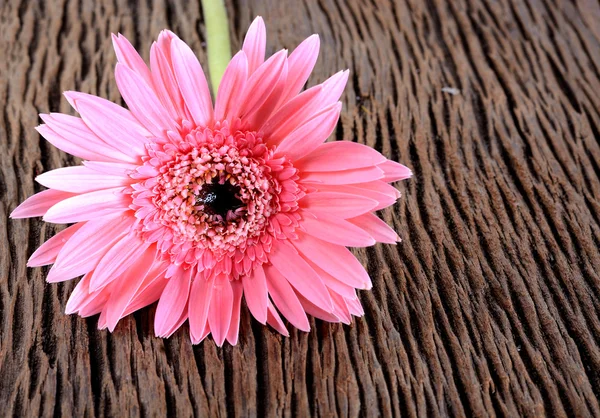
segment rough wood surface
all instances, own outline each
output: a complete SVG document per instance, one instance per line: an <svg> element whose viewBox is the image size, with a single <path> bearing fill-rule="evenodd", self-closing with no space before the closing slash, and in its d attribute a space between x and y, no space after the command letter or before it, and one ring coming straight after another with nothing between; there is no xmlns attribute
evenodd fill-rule
<svg viewBox="0 0 600 418"><path fill-rule="evenodd" d="M41 188L32 180L40 172L78 162L45 142L35 131L39 112L72 112L60 92L77 89L119 101L113 75L115 61L109 34L121 30L147 58L152 39L166 26L181 35L205 62L202 18L199 5L157 0L104 2L0 0L0 408L5 416L306 416L483 416L600 415L600 4L591 0L468 0L228 1L232 40L236 50L252 18L260 13L267 21L269 53L283 47L292 48L312 32L321 34L322 52L311 84L342 68L351 68L352 77L344 96L344 110L336 136L365 143L414 168L415 178L400 185L404 198L381 215L405 238L399 246L382 245L355 252L373 277L374 291L360 293L367 315L349 327L313 321L311 334L294 331L286 339L242 314L240 345L218 349L211 340L192 347L185 328L166 341L152 335L153 307L123 320L113 334L96 330L96 317L87 320L62 314L73 283L46 285L46 269L26 269L26 259L41 242L61 229L38 220L7 220L7 214L22 200Z"/></svg>

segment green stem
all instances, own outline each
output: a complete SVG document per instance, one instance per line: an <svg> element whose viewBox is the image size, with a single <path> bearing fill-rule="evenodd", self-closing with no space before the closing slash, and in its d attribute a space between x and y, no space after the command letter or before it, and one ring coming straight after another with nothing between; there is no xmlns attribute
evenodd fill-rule
<svg viewBox="0 0 600 418"><path fill-rule="evenodd" d="M210 79L213 93L216 96L221 79L228 64L231 59L231 54L229 34L229 28L226 10L223 0L202 0L202 5L206 29L208 59Z"/></svg>

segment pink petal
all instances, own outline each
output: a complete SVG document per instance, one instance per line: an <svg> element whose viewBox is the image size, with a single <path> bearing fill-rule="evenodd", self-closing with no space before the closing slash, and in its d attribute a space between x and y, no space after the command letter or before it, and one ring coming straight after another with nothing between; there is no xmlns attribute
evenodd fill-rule
<svg viewBox="0 0 600 418"><path fill-rule="evenodd" d="M313 69L318 57L320 43L318 35L314 34L302 42L289 56L289 72L286 86L286 90L281 100L283 104L286 103L300 92L308 79Z"/></svg>
<svg viewBox="0 0 600 418"><path fill-rule="evenodd" d="M142 58L131 44L123 35L119 34L118 35L112 34L112 40L114 49L119 63L124 64L140 76L148 85L152 86L152 79L150 71Z"/></svg>
<svg viewBox="0 0 600 418"><path fill-rule="evenodd" d="M230 120L233 116L239 114L240 101L240 96L239 92L243 92L248 76L248 64L246 55L243 51L239 51L232 59L228 65L225 71L219 86L215 106L215 120L219 121L227 119Z"/></svg>
<svg viewBox="0 0 600 418"><path fill-rule="evenodd" d="M211 303L209 308L208 321L213 338L216 344L221 347L226 337L231 321L233 302L233 291L229 279L225 276L219 276L214 280Z"/></svg>
<svg viewBox="0 0 600 418"><path fill-rule="evenodd" d="M308 234L318 238L335 244L352 247L367 247L375 244L376 242L371 236L360 228L345 220L329 214L321 212L307 214L305 210L301 225Z"/></svg>
<svg viewBox="0 0 600 418"><path fill-rule="evenodd" d="M186 308L190 291L191 275L194 269L185 270L180 267L172 277L168 279L168 283L165 288L160 297L155 316L155 332L158 337L165 337L171 333L175 325L179 324L180 319L183 315L187 316Z"/></svg>
<svg viewBox="0 0 600 418"><path fill-rule="evenodd" d="M310 260L306 260L314 271L317 273L323 282L327 287L331 291L335 292L343 296L352 298L356 296L355 288L348 284L343 282L332 276L316 265ZM303 258L305 256L302 254Z"/></svg>
<svg viewBox="0 0 600 418"><path fill-rule="evenodd" d="M299 126L308 121L310 117L315 114L315 106L319 99L322 88L317 86L307 90L291 100L281 107L269 119L261 129L263 136L269 145L277 145Z"/></svg>
<svg viewBox="0 0 600 418"><path fill-rule="evenodd" d="M314 184L315 190L324 191L338 192L366 197L378 201L378 205L372 210L376 211L394 204L399 196L399 192L392 186L382 181L377 180L369 183L358 183L350 185L336 185Z"/></svg>
<svg viewBox="0 0 600 418"><path fill-rule="evenodd" d="M150 62L154 88L158 97L173 120L179 121L182 119L188 119L185 103L182 96L173 71L171 61L170 38L164 52L157 42L152 44L150 55Z"/></svg>
<svg viewBox="0 0 600 418"><path fill-rule="evenodd" d="M306 313L316 318L326 321L334 323L340 322L339 318L332 313L324 310L313 304L303 296L301 294L297 294L298 299Z"/></svg>
<svg viewBox="0 0 600 418"><path fill-rule="evenodd" d="M293 289L286 279L272 266L267 266L265 269L269 292L275 304L281 313L297 328L306 332L310 331L310 326L306 314Z"/></svg>
<svg viewBox="0 0 600 418"><path fill-rule="evenodd" d="M244 92L242 95L241 105L239 115L232 114L232 118L238 116L243 117L254 112L268 100L276 86L283 70L286 64L287 56L287 52L282 50L272 56L257 69L250 77L246 84Z"/></svg>
<svg viewBox="0 0 600 418"><path fill-rule="evenodd" d="M400 239L394 230L376 215L372 213L367 213L360 216L349 220L349 221L362 229L374 238L378 242L393 244L400 241Z"/></svg>
<svg viewBox="0 0 600 418"><path fill-rule="evenodd" d="M47 222L58 223L71 223L85 221L98 218L107 215L115 214L126 211L131 203L131 197L127 195L123 194L123 187L114 188L96 191L75 196L61 201L50 208L46 213L43 219Z"/></svg>
<svg viewBox="0 0 600 418"><path fill-rule="evenodd" d="M298 239L292 242L296 249L306 258L332 276L340 281L356 288L367 289L371 289L371 281L367 273L364 268L352 253L346 248L342 246L329 243L313 237L305 233L299 232Z"/></svg>
<svg viewBox="0 0 600 418"><path fill-rule="evenodd" d="M102 162L94 161L82 161L83 165L88 168L92 170L97 172L106 174L110 176L118 176L127 178L131 178L128 176L133 173L139 166L135 164L123 163Z"/></svg>
<svg viewBox="0 0 600 418"><path fill-rule="evenodd" d="M333 310L333 305L326 287L321 280L321 279L300 255L296 251L293 247L283 242L277 242L273 247L269 256L269 260L273 266L297 291L303 295L314 304L327 311ZM277 300L274 300L278 307Z"/></svg>
<svg viewBox="0 0 600 418"><path fill-rule="evenodd" d="M383 170L385 176L384 176L383 180L387 182L392 182L401 180L409 178L412 176L412 171L408 168L403 165L391 160L388 160L382 164L379 164L378 167Z"/></svg>
<svg viewBox="0 0 600 418"><path fill-rule="evenodd" d="M244 121L247 126L255 130L259 131L261 126L268 120L271 115L279 106L281 96L284 91L286 85L288 69L287 68L287 60L283 60L283 66L279 74L279 78L275 82L272 87L272 89L262 104L244 115Z"/></svg>
<svg viewBox="0 0 600 418"><path fill-rule="evenodd" d="M156 137L164 137L166 131L171 130L176 131L176 126L160 102L155 93L141 77L126 66L118 63L115 70L115 76L118 88L133 115Z"/></svg>
<svg viewBox="0 0 600 418"><path fill-rule="evenodd" d="M113 176L104 174L90 169L84 166L75 166L56 169L42 174L36 177L36 181L46 187L67 192L76 193L85 193L103 189L116 188L121 186L125 186L131 183L131 180L121 176Z"/></svg>
<svg viewBox="0 0 600 418"><path fill-rule="evenodd" d="M181 93L192 117L196 124L200 126L206 126L213 120L213 112L212 101L209 89L204 72L198 60L188 45L178 38L174 38L171 42L171 57L173 64L174 73Z"/></svg>
<svg viewBox="0 0 600 418"><path fill-rule="evenodd" d="M319 213L324 212L329 213L333 213L338 217L346 219L355 217L373 210L378 204L378 202L369 198L356 195L336 192L314 192L308 194L299 201L300 206L314 213Z"/></svg>
<svg viewBox="0 0 600 418"><path fill-rule="evenodd" d="M310 172L302 173L301 181L308 183L317 183L335 185L339 185L359 183L368 182L382 179L384 176L383 170L377 166L362 168L349 170L328 172Z"/></svg>
<svg viewBox="0 0 600 418"><path fill-rule="evenodd" d="M321 84L323 90L321 96L322 102L322 106L327 106L338 101L340 98L346 86L349 74L349 70L344 70L346 71L341 71L335 74Z"/></svg>
<svg viewBox="0 0 600 418"><path fill-rule="evenodd" d="M136 162L137 158L130 157L107 144L94 134L81 119L72 116L56 114L48 115L39 115L46 123L46 125L41 125L35 128L46 140L56 147L70 154L80 158L98 161L127 162Z"/></svg>
<svg viewBox="0 0 600 418"><path fill-rule="evenodd" d="M319 172L340 171L368 167L386 162L386 158L374 149L358 143L347 141L336 141L322 144L309 154L294 164L295 167L302 171L315 171Z"/></svg>
<svg viewBox="0 0 600 418"><path fill-rule="evenodd" d="M188 313L191 337L197 339L200 337L207 325L208 315L213 290L214 278L214 274L208 279L204 279L201 272L195 276L192 284L188 309Z"/></svg>
<svg viewBox="0 0 600 418"><path fill-rule="evenodd" d="M251 74L264 62L265 51L266 47L266 29L262 17L258 16L249 27L244 40L242 49L248 58L248 73Z"/></svg>
<svg viewBox="0 0 600 418"><path fill-rule="evenodd" d="M261 323L265 325L267 318L268 292L266 280L263 268L260 266L255 268L249 276L244 276L242 279L244 290L244 296L248 307L253 316Z"/></svg>
<svg viewBox="0 0 600 418"><path fill-rule="evenodd" d="M103 111L116 114L120 118L126 120L130 126L134 127L139 134L145 137L150 137L151 133L143 126L129 110L117 104L103 98L90 94L74 91L65 91L63 94L74 109L79 113L79 104L84 101L87 102L92 103ZM62 116L66 116L68 115L56 114Z"/></svg>
<svg viewBox="0 0 600 418"><path fill-rule="evenodd" d="M80 308L85 302L89 295L89 286L90 274L83 275L83 277L75 287L72 292L67 302L65 310L65 314L72 314L78 312Z"/></svg>
<svg viewBox="0 0 600 418"><path fill-rule="evenodd" d="M338 120L342 105L338 102L325 110L298 128L283 140L276 150L275 156L286 156L293 161L300 159L311 152L328 138L334 130Z"/></svg>
<svg viewBox="0 0 600 418"><path fill-rule="evenodd" d="M72 265L76 265L91 258L100 259L112 245L124 235L128 233L133 223L134 218L125 216L112 216L83 223L81 228L77 230L67 242L58 256L55 263L55 267L66 267Z"/></svg>
<svg viewBox="0 0 600 418"><path fill-rule="evenodd" d="M41 245L30 257L27 264L28 267L38 267L51 264L55 262L58 255L67 242L85 223L78 223L67 228L61 231Z"/></svg>
<svg viewBox="0 0 600 418"><path fill-rule="evenodd" d="M124 313L140 287L151 268L156 258L156 247L154 246L138 256L128 268L115 280L111 295L107 303L106 318L106 322L108 329L112 332L118 322L124 315Z"/></svg>
<svg viewBox="0 0 600 418"><path fill-rule="evenodd" d="M157 301L170 280L165 279L164 275L165 267L159 262L155 262L151 270L147 275L139 289L127 308L123 315L124 316L128 315L136 311Z"/></svg>
<svg viewBox="0 0 600 418"><path fill-rule="evenodd" d="M76 194L50 189L38 193L28 198L12 211L9 218L16 219L27 218L31 217L44 216L50 208L58 203L77 195Z"/></svg>
<svg viewBox="0 0 600 418"><path fill-rule="evenodd" d="M350 299L345 297L345 301L348 307L351 314L357 316L362 316L364 315L364 311L358 298Z"/></svg>
<svg viewBox="0 0 600 418"><path fill-rule="evenodd" d="M227 334L227 339L231 345L236 345L238 341L239 334L240 318L241 302L243 291L243 287L242 283L238 280L231 282L233 293L233 302L231 320Z"/></svg>
<svg viewBox="0 0 600 418"><path fill-rule="evenodd" d="M268 310L267 323L281 334L289 338L289 333L286 328L278 313L270 300L269 301L268 306Z"/></svg>
<svg viewBox="0 0 600 418"><path fill-rule="evenodd" d="M337 318L339 318L340 322L345 324L349 324L353 321L349 311L344 298L335 292L331 292L331 297L333 301L334 305L334 310L333 312Z"/></svg>
<svg viewBox="0 0 600 418"><path fill-rule="evenodd" d="M111 249L104 255L98 264L91 279L90 288L93 292L105 286L113 281L127 269L140 257L144 254L149 246L137 233L131 233L126 235L113 245Z"/></svg>
<svg viewBox="0 0 600 418"><path fill-rule="evenodd" d="M188 318L187 315L187 303L182 310L182 311L178 320L173 322L170 328L166 329L164 335L161 335L162 337L167 338L171 337L183 324Z"/></svg>
<svg viewBox="0 0 600 418"><path fill-rule="evenodd" d="M105 142L110 145L131 157L137 159L146 154L145 144L152 142L148 138L139 133L138 125L125 118L120 117L120 113L116 112L113 106L99 106L97 101L77 100L78 110L87 126L99 137Z"/></svg>

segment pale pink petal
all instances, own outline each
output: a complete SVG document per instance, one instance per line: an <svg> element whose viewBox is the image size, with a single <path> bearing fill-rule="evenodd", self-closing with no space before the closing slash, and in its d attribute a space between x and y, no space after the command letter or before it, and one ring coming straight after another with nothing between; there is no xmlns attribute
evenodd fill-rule
<svg viewBox="0 0 600 418"><path fill-rule="evenodd" d="M183 268L179 268L176 273L168 279L168 283L165 288L160 297L155 316L155 321L154 325L156 335L160 337L165 337L170 334L173 327L178 324L182 316L187 317L186 307L190 290L191 276L193 269L184 270Z"/></svg>
<svg viewBox="0 0 600 418"><path fill-rule="evenodd" d="M152 86L152 79L150 71L142 58L128 40L124 36L119 33L118 35L112 34L112 40L114 49L119 63L124 64L140 76L148 85Z"/></svg>
<svg viewBox="0 0 600 418"><path fill-rule="evenodd" d="M160 335L160 337L168 338L172 336L183 324L188 318L187 316L187 312L188 308L186 304L182 310L180 316L177 320L177 321L172 322L172 323L171 327L165 330L164 335Z"/></svg>
<svg viewBox="0 0 600 418"><path fill-rule="evenodd" d="M303 171L315 171L319 172L340 171L368 167L386 162L386 158L374 149L358 143L347 141L336 141L322 144L309 154L294 164L294 166Z"/></svg>
<svg viewBox="0 0 600 418"><path fill-rule="evenodd" d="M208 322L210 326L211 333L216 344L220 347L225 340L231 322L233 303L233 291L229 279L225 276L220 276L215 279L213 286L211 303L209 307Z"/></svg>
<svg viewBox="0 0 600 418"><path fill-rule="evenodd" d="M346 248L342 246L329 243L300 232L298 235L298 240L291 242L305 258L309 260L340 281L356 288L367 289L371 289L371 281L367 273L364 268L352 253Z"/></svg>
<svg viewBox="0 0 600 418"><path fill-rule="evenodd" d="M233 293L233 304L232 309L231 320L227 334L226 340L232 345L236 345L238 341L239 334L240 318L241 302L243 291L243 286L239 279L231 282Z"/></svg>
<svg viewBox="0 0 600 418"><path fill-rule="evenodd" d="M79 104L83 102L93 103L94 107L100 109L102 113L113 114L126 121L130 127L134 128L138 134L147 137L151 137L152 135L129 110L117 104L103 98L90 94L74 91L65 91L63 94L74 109L79 112ZM56 115L67 116L61 114Z"/></svg>
<svg viewBox="0 0 600 418"><path fill-rule="evenodd" d="M319 276L323 282L330 290L339 294L345 297L353 298L356 294L355 288L349 284L341 281L326 272L304 256L304 254L301 254L313 269Z"/></svg>
<svg viewBox="0 0 600 418"><path fill-rule="evenodd" d="M232 114L231 117L243 117L254 112L267 101L278 84L282 71L286 65L287 55L286 51L282 50L271 57L258 68L250 77L245 86L244 93L242 94L241 105L238 115Z"/></svg>
<svg viewBox="0 0 600 418"><path fill-rule="evenodd" d="M103 189L116 188L121 186L125 186L131 183L131 180L121 176L113 176L100 173L84 166L75 166L56 169L42 174L36 177L36 181L46 187L67 192L76 193L85 193Z"/></svg>
<svg viewBox="0 0 600 418"><path fill-rule="evenodd" d="M215 120L219 121L232 118L232 115L238 115L241 102L240 92L243 92L248 76L248 65L247 58L244 52L240 51L232 58L225 71L218 89L218 92L215 104Z"/></svg>
<svg viewBox="0 0 600 418"><path fill-rule="evenodd" d="M318 238L335 244L352 247L367 247L375 244L376 242L370 235L360 228L345 220L329 214L321 212L308 214L304 211L302 226L307 233Z"/></svg>
<svg viewBox="0 0 600 418"><path fill-rule="evenodd" d="M267 323L277 331L284 336L289 337L289 333L275 308L270 299L268 305L268 310Z"/></svg>
<svg viewBox="0 0 600 418"><path fill-rule="evenodd" d="M378 202L378 204L372 211L376 211L394 204L399 196L398 197L399 192L392 186L382 181L377 180L369 183L359 183L348 185L338 185L314 184L314 188L319 191L330 192L337 192L367 197Z"/></svg>
<svg viewBox="0 0 600 418"><path fill-rule="evenodd" d="M127 155L119 151L107 144L91 131L89 127L79 118L67 115L56 114L46 115L41 114L40 116L47 125L41 125L35 128L46 140L56 147L68 153L80 158L98 161L127 162L135 162L139 159Z"/></svg>
<svg viewBox="0 0 600 418"><path fill-rule="evenodd" d="M90 274L88 273L80 280L73 290L67 302L65 310L65 314L72 314L78 312L80 308L85 302L89 295L89 286Z"/></svg>
<svg viewBox="0 0 600 418"><path fill-rule="evenodd" d="M171 57L173 64L174 73L181 93L189 111L195 123L200 126L206 126L213 120L213 109L211 96L204 72L197 58L188 45L178 38L174 38L171 42Z"/></svg>
<svg viewBox="0 0 600 418"><path fill-rule="evenodd" d="M326 321L334 323L341 322L332 312L328 312L320 308L312 303L299 293L297 295L298 299L306 313L316 318Z"/></svg>
<svg viewBox="0 0 600 418"><path fill-rule="evenodd" d="M270 93L261 105L250 111L245 114L243 122L245 126L254 130L260 131L260 129L278 107L280 102L280 99L285 87L287 79L287 60L283 60L283 66L279 74L279 78L276 80Z"/></svg>
<svg viewBox="0 0 600 418"><path fill-rule="evenodd" d="M62 267L58 267L55 263L52 267L46 277L46 281L49 283L55 283L67 281L92 271L99 261L99 257L87 257L81 260L76 264L72 264Z"/></svg>
<svg viewBox="0 0 600 418"><path fill-rule="evenodd" d="M168 280L164 278L165 264L155 260L152 270L147 274L142 284L139 288L136 294L127 307L126 311L122 314L125 316L130 314L157 301L168 283Z"/></svg>
<svg viewBox="0 0 600 418"><path fill-rule="evenodd" d="M345 297L345 301L348 307L351 314L357 316L363 316L364 314L364 310L358 298L350 299Z"/></svg>
<svg viewBox="0 0 600 418"><path fill-rule="evenodd" d="M127 269L140 257L146 252L150 244L146 242L136 233L131 233L121 238L103 257L98 264L91 279L90 288L93 292L105 286L113 281Z"/></svg>
<svg viewBox="0 0 600 418"><path fill-rule="evenodd" d="M71 223L85 221L98 218L109 215L127 211L131 201L131 197L127 195L123 194L123 187L118 187L77 195L61 201L50 208L46 213L43 218L46 222L59 223Z"/></svg>
<svg viewBox="0 0 600 418"><path fill-rule="evenodd" d="M203 278L201 273L196 275L196 276L192 284L189 303L188 312L191 337L198 339L201 335L206 327L208 318L209 306L210 306L213 289L214 280L214 274L208 279Z"/></svg>
<svg viewBox="0 0 600 418"><path fill-rule="evenodd" d="M187 119L188 115L183 98L179 89L172 67L171 62L170 38L165 52L156 42L152 45L150 55L150 63L154 87L158 97L172 119L179 122L182 119Z"/></svg>
<svg viewBox="0 0 600 418"><path fill-rule="evenodd" d="M192 343L193 344L198 344L204 340L210 333L210 327L207 321L205 328L198 338L191 334L190 335Z"/></svg>
<svg viewBox="0 0 600 418"><path fill-rule="evenodd" d="M253 316L261 323L265 324L267 319L268 291L263 268L258 265L249 276L244 276L242 279L244 290L244 296L248 307Z"/></svg>
<svg viewBox="0 0 600 418"><path fill-rule="evenodd" d="M383 180L387 182L392 182L401 180L409 178L412 176L412 171L407 167L394 161L388 160L382 164L379 164L378 167L383 170L384 174Z"/></svg>
<svg viewBox="0 0 600 418"><path fill-rule="evenodd" d="M273 247L269 256L269 260L273 266L297 291L303 295L314 304L327 311L333 310L333 305L328 293L327 289L317 274L296 251L293 247L284 242L278 242ZM279 306L275 300L276 305Z"/></svg>
<svg viewBox="0 0 600 418"><path fill-rule="evenodd" d="M113 216L104 218L87 222L79 229L72 236L67 242L58 256L55 263L55 267L60 268L77 265L93 259L96 264L112 245L124 235L128 233L133 223L133 217Z"/></svg>
<svg viewBox="0 0 600 418"><path fill-rule="evenodd" d="M302 42L289 56L289 72L285 92L281 100L283 104L286 103L300 92L308 79L313 69L318 57L320 43L318 35L314 34Z"/></svg>
<svg viewBox="0 0 600 418"><path fill-rule="evenodd" d="M124 271L120 275L114 282L109 300L107 301L106 320L107 328L112 332L118 322L124 315L125 311L139 289L152 266L157 254L155 246L147 249L144 253L137 255L132 264Z"/></svg>
<svg viewBox="0 0 600 418"><path fill-rule="evenodd" d="M98 106L96 101L82 100L75 100L78 106L78 110L87 126L98 136L105 142L110 145L131 157L140 159L146 152L145 144L152 141L141 134L135 124L131 123L128 119L120 117L119 113L115 112L114 108L105 106L104 107Z"/></svg>
<svg viewBox="0 0 600 418"><path fill-rule="evenodd" d="M38 267L51 264L55 262L58 255L67 242L85 223L78 223L61 231L41 245L30 257L27 264L28 267Z"/></svg>
<svg viewBox="0 0 600 418"><path fill-rule="evenodd" d="M383 170L378 167L380 166L372 166L363 168L348 170L328 172L309 172L303 173L301 181L307 183L317 183L335 185L339 185L359 183L368 182L383 179L384 175Z"/></svg>
<svg viewBox="0 0 600 418"><path fill-rule="evenodd" d="M310 326L306 314L293 289L286 279L276 269L268 265L265 269L265 273L267 280L269 292L275 304L279 310L288 320L292 325L301 330L306 332L310 331Z"/></svg>
<svg viewBox="0 0 600 418"><path fill-rule="evenodd" d="M310 153L330 136L336 126L342 106L341 103L336 103L319 114L298 128L283 140L276 150L275 156L285 156L292 161L299 159Z"/></svg>
<svg viewBox="0 0 600 418"><path fill-rule="evenodd" d="M160 102L152 88L138 75L126 66L118 63L115 70L115 78L120 92L132 113L140 122L147 129L156 137L164 137L166 132L170 130L176 131L177 127L168 114Z"/></svg>
<svg viewBox="0 0 600 418"><path fill-rule="evenodd" d="M373 237L376 241L384 243L394 244L400 241L400 239L394 230L376 215L372 213L367 213L348 221L359 227Z"/></svg>
<svg viewBox="0 0 600 418"><path fill-rule="evenodd" d="M317 102L319 102L321 90L321 86L316 86L307 90L291 100L275 112L263 126L261 129L264 138L269 145L277 145L299 126L306 122L316 113L314 109Z"/></svg>
<svg viewBox="0 0 600 418"><path fill-rule="evenodd" d="M125 163L102 162L94 161L82 161L83 165L89 168L94 171L105 174L111 176L118 176L128 178L130 178L130 174L132 174L139 166L135 164Z"/></svg>
<svg viewBox="0 0 600 418"><path fill-rule="evenodd" d="M12 211L10 218L15 219L28 218L33 217L44 216L52 206L76 195L76 194L67 192L49 189L38 193L28 198Z"/></svg>
<svg viewBox="0 0 600 418"><path fill-rule="evenodd" d="M378 202L369 198L351 194L335 192L314 192L308 194L299 201L300 206L314 213L322 213L320 212L333 213L342 219L352 218L371 211L378 205Z"/></svg>
<svg viewBox="0 0 600 418"><path fill-rule="evenodd" d="M249 27L244 40L242 49L248 58L248 73L252 74L264 61L266 45L266 29L262 17L258 16Z"/></svg>
<svg viewBox="0 0 600 418"><path fill-rule="evenodd" d="M327 106L336 102L339 100L346 86L349 74L349 70L345 70L337 73L332 76L321 84L322 88L321 101L322 99L322 106Z"/></svg>
<svg viewBox="0 0 600 418"><path fill-rule="evenodd" d="M330 294L334 304L334 310L333 312L338 319L343 323L348 325L352 322L352 318L349 311L344 298L338 294L334 292L330 292Z"/></svg>

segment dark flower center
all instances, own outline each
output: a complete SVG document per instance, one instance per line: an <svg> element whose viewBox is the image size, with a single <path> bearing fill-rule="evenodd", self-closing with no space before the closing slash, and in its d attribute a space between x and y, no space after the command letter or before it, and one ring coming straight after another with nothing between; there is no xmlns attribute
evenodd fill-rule
<svg viewBox="0 0 600 418"><path fill-rule="evenodd" d="M203 212L209 215L220 215L224 220L229 210L233 211L243 206L243 202L236 197L239 195L239 188L230 184L228 181L223 184L216 183L214 184L204 184L196 197L196 205L203 205Z"/></svg>

